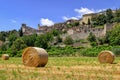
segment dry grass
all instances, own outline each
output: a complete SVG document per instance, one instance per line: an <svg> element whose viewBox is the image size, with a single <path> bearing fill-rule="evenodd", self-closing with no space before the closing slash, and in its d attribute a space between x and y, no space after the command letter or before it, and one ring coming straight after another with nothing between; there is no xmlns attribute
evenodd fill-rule
<svg viewBox="0 0 120 80"><path fill-rule="evenodd" d="M113 52L106 50L105 51L101 51L98 56L98 59L100 63L111 63L112 64L115 58L115 56Z"/></svg>
<svg viewBox="0 0 120 80"><path fill-rule="evenodd" d="M100 64L97 58L89 57L57 57L56 57L49 58L49 61L46 67L42 68L26 67L23 64L22 66L21 58L10 58L10 60L8 61L0 60L0 80L33 80L120 80L120 62L119 60L120 58L116 58L115 63L113 64Z"/></svg>
<svg viewBox="0 0 120 80"><path fill-rule="evenodd" d="M48 60L48 53L44 50L46 49L35 47L29 47L25 49L22 55L22 59L23 63L25 66L34 67L43 67L47 64Z"/></svg>
<svg viewBox="0 0 120 80"><path fill-rule="evenodd" d="M9 60L9 55L7 54L2 54L2 59L5 60Z"/></svg>

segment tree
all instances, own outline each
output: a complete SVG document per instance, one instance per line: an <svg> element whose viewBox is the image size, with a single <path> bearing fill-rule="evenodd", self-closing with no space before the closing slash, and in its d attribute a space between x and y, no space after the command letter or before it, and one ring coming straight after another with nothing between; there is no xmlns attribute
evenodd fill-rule
<svg viewBox="0 0 120 80"><path fill-rule="evenodd" d="M60 34L58 30L54 29L50 32L55 36L58 36ZM50 34L49 32L48 34Z"/></svg>
<svg viewBox="0 0 120 80"><path fill-rule="evenodd" d="M114 17L115 22L120 22L120 9L116 10L115 15L115 19Z"/></svg>
<svg viewBox="0 0 120 80"><path fill-rule="evenodd" d="M44 35L40 35L38 36L37 37L35 43L36 48L37 47L40 47L45 49L49 47L48 41L49 42Z"/></svg>
<svg viewBox="0 0 120 80"><path fill-rule="evenodd" d="M90 42L91 46L96 46L98 41L97 40L95 35L91 32L90 31L88 38L86 39Z"/></svg>
<svg viewBox="0 0 120 80"><path fill-rule="evenodd" d="M104 14L100 14L97 18L98 25L104 25L106 22L106 16Z"/></svg>
<svg viewBox="0 0 120 80"><path fill-rule="evenodd" d="M11 47L12 51L12 56L13 56L17 55L17 51L19 51L25 48L26 46L27 48L27 46L21 38L17 38L19 39L16 39L13 43Z"/></svg>
<svg viewBox="0 0 120 80"><path fill-rule="evenodd" d="M109 31L109 35L110 33L109 37L110 45L120 45L120 23L116 25L115 24L114 28Z"/></svg>
<svg viewBox="0 0 120 80"><path fill-rule="evenodd" d="M0 33L0 39L1 41L5 41L6 35L7 34L3 31L1 32Z"/></svg>
<svg viewBox="0 0 120 80"><path fill-rule="evenodd" d="M57 41L58 43L62 42L62 38L59 36L57 36Z"/></svg>
<svg viewBox="0 0 120 80"><path fill-rule="evenodd" d="M106 22L106 18L105 14L102 14L92 17L91 21L93 26L100 26L105 24Z"/></svg>
<svg viewBox="0 0 120 80"><path fill-rule="evenodd" d="M23 35L22 28L20 28L19 32L19 36L22 37Z"/></svg>
<svg viewBox="0 0 120 80"><path fill-rule="evenodd" d="M10 47L13 43L18 37L16 34L13 33L9 35L8 40L10 41L9 45Z"/></svg>
<svg viewBox="0 0 120 80"><path fill-rule="evenodd" d="M34 35L23 36L22 39L25 43L27 46L34 46L34 44L36 40L37 34L32 34Z"/></svg>
<svg viewBox="0 0 120 80"><path fill-rule="evenodd" d="M91 42L96 42L96 38L94 34L91 32L90 32L88 37L87 40Z"/></svg>
<svg viewBox="0 0 120 80"><path fill-rule="evenodd" d="M68 45L73 44L73 38L72 40L71 36L67 36L64 41L64 43Z"/></svg>
<svg viewBox="0 0 120 80"><path fill-rule="evenodd" d="M93 27L94 25L94 27L98 25L97 16L93 16L91 19L91 23Z"/></svg>
<svg viewBox="0 0 120 80"><path fill-rule="evenodd" d="M88 25L90 25L91 24L90 19L89 17L88 19Z"/></svg>
<svg viewBox="0 0 120 80"><path fill-rule="evenodd" d="M5 51L7 50L7 48L6 44L3 44L0 48L0 50Z"/></svg>
<svg viewBox="0 0 120 80"><path fill-rule="evenodd" d="M53 34L49 33L49 32L43 35L46 41L51 42L53 39L53 35L57 35L55 36L59 35L57 31L54 32L56 33L51 33Z"/></svg>
<svg viewBox="0 0 120 80"><path fill-rule="evenodd" d="M77 21L73 23L73 26L79 26L79 24L80 26L79 21Z"/></svg>
<svg viewBox="0 0 120 80"><path fill-rule="evenodd" d="M108 23L112 23L112 19L114 18L113 13L111 9L107 9L106 12L106 20Z"/></svg>

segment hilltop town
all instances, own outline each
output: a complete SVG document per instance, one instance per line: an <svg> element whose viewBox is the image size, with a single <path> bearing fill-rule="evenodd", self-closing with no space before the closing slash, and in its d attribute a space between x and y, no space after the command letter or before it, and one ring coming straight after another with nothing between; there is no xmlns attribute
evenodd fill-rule
<svg viewBox="0 0 120 80"><path fill-rule="evenodd" d="M84 14L81 19L77 20L72 19L68 20L65 22L61 23L57 23L51 26L40 26L40 24L38 24L38 29L35 29L31 27L26 25L27 24L23 24L21 25L23 34L26 35L30 35L35 33L36 34L46 34L44 33L49 32L53 30L54 29L60 31L64 31L62 32L66 31L66 33L61 35L61 36L63 39L67 36L70 36L74 39L72 40L82 39L86 39L91 31L96 37L103 37L107 34L105 33L112 28L114 24L113 23L111 24L112 23L107 24L109 23L102 25L104 26L98 27L93 27L93 26L88 24L88 20L91 20L91 18L98 15L105 14L105 11L101 11L103 12L96 13ZM115 10L112 10L113 13L115 13ZM71 26L70 26L71 24L75 24Z"/></svg>
<svg viewBox="0 0 120 80"><path fill-rule="evenodd" d="M55 23L54 25L50 26L40 26L42 25L38 24L37 29L33 28L25 23L21 25L21 29L18 31L15 30L6 32L0 32L0 45L4 47L3 44L4 44L11 47L16 40L20 38L22 39L21 41L25 42L25 46L27 43L27 46L40 46L41 48L41 45L36 45L37 40L39 42L41 38L38 37L43 35L40 34L47 35L52 35L53 38L51 42L46 42L46 46L48 44L52 46L66 45L65 43L64 43L68 36L69 37L72 39L73 43L70 45L74 45L74 43L76 47L76 44L79 48L79 46L83 46L83 44L87 44L85 47L95 43L97 45L99 45L101 43L105 44L105 37L107 40L106 36L107 32L113 28L114 26L120 22L120 9L116 10L106 9L108 10L97 13L84 14L81 19L77 20L71 19L61 23ZM32 38L34 38L31 43L30 41L29 44L27 42L31 40L25 36L27 36L29 37L33 35L34 36L33 34L39 34L35 37ZM92 37L94 37L94 40L91 40L94 42L89 42L88 37L89 37L92 32ZM59 35L55 36L54 33L51 34L52 30L53 31L55 30L57 31ZM61 42L57 42L58 37L59 38L61 39ZM106 43L109 44L109 42ZM38 40L36 39L39 38ZM50 38L49 36L48 38ZM66 44L68 45L70 44Z"/></svg>

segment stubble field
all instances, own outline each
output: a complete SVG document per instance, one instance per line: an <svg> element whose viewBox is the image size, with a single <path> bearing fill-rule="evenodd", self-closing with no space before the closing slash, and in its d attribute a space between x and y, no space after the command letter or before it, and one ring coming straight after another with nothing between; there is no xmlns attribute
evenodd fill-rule
<svg viewBox="0 0 120 80"><path fill-rule="evenodd" d="M49 57L49 59L47 65L44 67L35 68L33 67L25 67L22 63L22 59L20 58L11 58L8 60L4 60L0 59L0 80L120 80L120 58L118 57L115 59L114 64L100 64L97 58L95 57Z"/></svg>

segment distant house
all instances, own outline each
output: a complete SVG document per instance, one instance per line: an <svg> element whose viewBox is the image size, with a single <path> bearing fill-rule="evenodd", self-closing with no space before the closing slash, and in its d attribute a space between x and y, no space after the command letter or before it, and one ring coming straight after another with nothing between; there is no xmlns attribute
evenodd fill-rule
<svg viewBox="0 0 120 80"><path fill-rule="evenodd" d="M80 24L84 24L82 23L88 24L88 19L92 20L91 19L92 17L102 14L106 14L106 11L100 11L102 12L95 13L85 14L83 15L81 21L80 19ZM117 10L112 10L113 13L117 12L115 11Z"/></svg>
<svg viewBox="0 0 120 80"><path fill-rule="evenodd" d="M88 19L92 20L90 19L98 14L94 13L90 13L92 14L87 14L83 15L82 19L80 20L80 24L84 24L82 23L88 24Z"/></svg>

